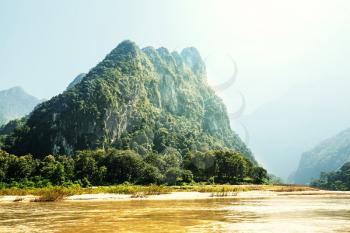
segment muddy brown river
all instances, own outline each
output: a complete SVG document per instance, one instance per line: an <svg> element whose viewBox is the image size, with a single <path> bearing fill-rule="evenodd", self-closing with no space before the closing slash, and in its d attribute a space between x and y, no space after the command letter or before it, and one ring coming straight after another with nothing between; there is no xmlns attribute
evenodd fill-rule
<svg viewBox="0 0 350 233"><path fill-rule="evenodd" d="M83 232L276 232L280 233L287 232L350 232L350 195L340 194L338 195L288 195L260 198L230 199L186 200L173 201L169 200L158 201L152 200L113 201L79 201L48 203L15 202L11 203L0 203L0 233L33 232L72 232L76 233Z"/></svg>

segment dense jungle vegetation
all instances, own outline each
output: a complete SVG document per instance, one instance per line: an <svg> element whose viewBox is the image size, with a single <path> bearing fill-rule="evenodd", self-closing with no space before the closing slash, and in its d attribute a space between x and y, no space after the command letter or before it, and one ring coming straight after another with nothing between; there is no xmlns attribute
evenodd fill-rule
<svg viewBox="0 0 350 233"><path fill-rule="evenodd" d="M319 179L315 180L310 184L314 186L324 189L334 190L345 191L350 191L350 162L346 162L340 169L336 171L330 172L322 172Z"/></svg>
<svg viewBox="0 0 350 233"><path fill-rule="evenodd" d="M0 151L0 188L6 188L11 187L26 188L30 187L37 188L55 185L62 186L78 185L82 187L123 184L156 184L177 185L190 184L196 182L204 182L210 184L229 184L252 183L260 184L266 182L268 178L266 170L255 165L237 152L225 151L190 152L183 157L175 151L169 150L163 154L150 154L142 156L135 152L130 150L126 150L108 149L110 150L80 151L73 156L66 156L62 155L58 156L49 155L41 159L35 159L31 155L17 156L8 153L4 151Z"/></svg>

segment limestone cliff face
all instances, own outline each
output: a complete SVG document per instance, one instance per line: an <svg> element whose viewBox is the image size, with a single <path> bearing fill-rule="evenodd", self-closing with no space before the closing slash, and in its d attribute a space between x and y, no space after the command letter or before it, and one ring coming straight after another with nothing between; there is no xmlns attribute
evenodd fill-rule
<svg viewBox="0 0 350 233"><path fill-rule="evenodd" d="M42 104L32 112L19 136L12 135L15 139L13 145L8 147L10 151L21 154L29 152L39 157L49 153L58 154L73 154L76 150L112 147L133 149L142 154L154 151L161 152L170 147L174 148L183 154L191 150L200 150L228 148L239 151L253 161L255 161L250 151L235 133L231 129L225 106L206 82L206 76L205 65L198 52L195 48L184 49L180 54L176 52L171 53L165 48L156 49L149 47L142 49L132 42L124 41L108 54L105 59L101 62L80 80L61 94Z"/></svg>

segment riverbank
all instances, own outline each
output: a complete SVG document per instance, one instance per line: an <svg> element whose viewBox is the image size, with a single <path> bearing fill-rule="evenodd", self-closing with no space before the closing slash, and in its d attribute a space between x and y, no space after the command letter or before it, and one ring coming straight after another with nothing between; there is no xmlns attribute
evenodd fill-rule
<svg viewBox="0 0 350 233"><path fill-rule="evenodd" d="M317 189L306 186L282 185L197 185L175 186L164 186L152 185L148 186L132 185L119 185L115 186L106 186L85 188L79 187L60 187L30 188L22 189L16 188L0 189L0 202L18 202L25 201L36 202L59 201L71 201L102 200L133 200L137 199L158 200L174 200L195 199L218 198L229 198L249 196L264 196L273 194L273 193L281 195L293 192L303 193L306 195L313 195L321 191Z"/></svg>
<svg viewBox="0 0 350 233"><path fill-rule="evenodd" d="M236 199L253 198L265 198L277 196L296 195L302 195L325 196L342 195L350 196L350 192L329 191L319 190L317 191L300 191L286 192L264 191L252 191L240 192L218 193L211 193L189 192L175 192L167 194L154 195L144 196L138 196L123 194L86 194L69 196L64 199L66 201L121 201L144 200L152 200L156 201L169 200L195 200L225 198Z"/></svg>
<svg viewBox="0 0 350 233"><path fill-rule="evenodd" d="M190 192L174 192L166 194L153 195L149 195L119 194L104 193L94 194L85 194L75 195L64 197L59 201L71 202L92 201L96 202L105 201L135 201L139 200L162 201L171 200L175 201L186 200L219 199L245 199L268 198L280 196L299 196L303 195L307 196L324 197L341 196L345 196L350 197L350 192L331 191L320 190L316 191L297 191L287 192L265 191L250 191L233 193L212 193ZM40 196L27 195L23 196L18 196L9 195L5 196L0 196L0 203L20 202L45 202L43 201L39 201Z"/></svg>

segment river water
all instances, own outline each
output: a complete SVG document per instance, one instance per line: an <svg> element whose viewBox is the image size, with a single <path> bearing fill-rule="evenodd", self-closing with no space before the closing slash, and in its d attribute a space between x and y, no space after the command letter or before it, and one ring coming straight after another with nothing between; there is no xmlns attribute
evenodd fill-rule
<svg viewBox="0 0 350 233"><path fill-rule="evenodd" d="M305 233L314 232L350 232L350 195L338 195L285 195L263 198L227 199L189 200L174 201L166 200L99 201L90 202L86 201L76 202L34 203L0 203L0 233L33 232L72 232L76 233L83 232L260 232L301 232Z"/></svg>

